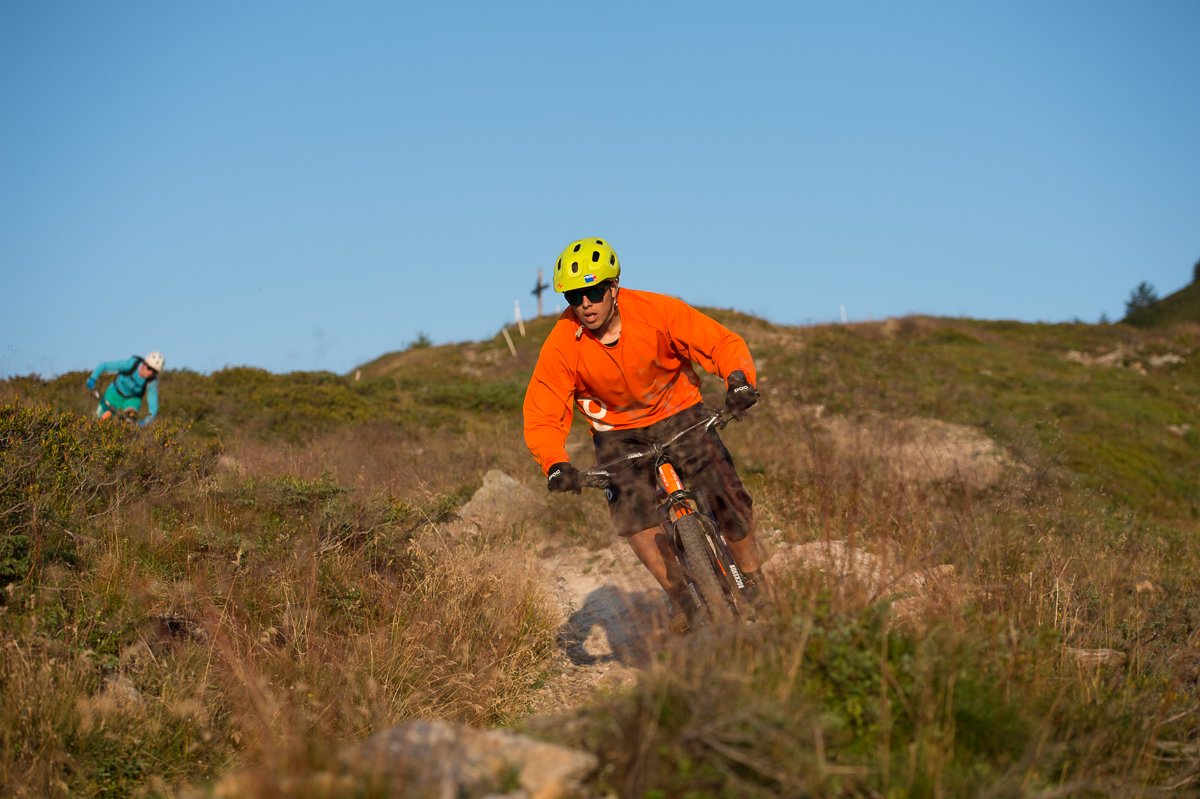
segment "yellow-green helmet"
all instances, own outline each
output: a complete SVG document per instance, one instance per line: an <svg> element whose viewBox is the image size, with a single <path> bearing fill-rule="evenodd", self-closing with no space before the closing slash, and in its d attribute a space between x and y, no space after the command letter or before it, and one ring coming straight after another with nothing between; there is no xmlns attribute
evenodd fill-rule
<svg viewBox="0 0 1200 799"><path fill-rule="evenodd" d="M605 280L618 278L620 274L619 260L610 246L603 240L596 238L587 238L573 242L564 249L557 262L553 274L553 282L556 292L560 293L597 284Z"/></svg>

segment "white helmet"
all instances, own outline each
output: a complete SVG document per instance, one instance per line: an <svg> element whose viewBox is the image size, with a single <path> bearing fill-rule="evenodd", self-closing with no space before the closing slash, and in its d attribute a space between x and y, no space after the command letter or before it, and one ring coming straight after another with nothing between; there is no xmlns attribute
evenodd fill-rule
<svg viewBox="0 0 1200 799"><path fill-rule="evenodd" d="M146 365L157 372L161 372L163 368L165 360L163 354L158 351L151 351L143 359Z"/></svg>

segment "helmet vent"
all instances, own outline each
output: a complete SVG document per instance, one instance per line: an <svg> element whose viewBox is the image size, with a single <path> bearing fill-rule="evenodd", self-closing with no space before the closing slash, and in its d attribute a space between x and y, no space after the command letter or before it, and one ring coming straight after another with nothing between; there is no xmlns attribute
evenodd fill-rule
<svg viewBox="0 0 1200 799"><path fill-rule="evenodd" d="M562 263L561 258L560 258L557 263L556 267L556 271L561 271L562 267Z"/></svg>
<svg viewBox="0 0 1200 799"><path fill-rule="evenodd" d="M600 253L598 250L594 250L592 254L592 258L591 259L593 263L598 262L600 257Z"/></svg>
<svg viewBox="0 0 1200 799"><path fill-rule="evenodd" d="M610 265L615 265L616 259L615 260L615 255L610 255Z"/></svg>
<svg viewBox="0 0 1200 799"><path fill-rule="evenodd" d="M601 240L596 240L596 243L599 245L603 246L604 244L605 243Z"/></svg>
<svg viewBox="0 0 1200 799"><path fill-rule="evenodd" d="M577 252L581 249L581 244L576 244L574 248L573 247L573 252Z"/></svg>
<svg viewBox="0 0 1200 799"><path fill-rule="evenodd" d="M579 266L578 262L573 262L571 266L571 269L572 273L577 273L579 270Z"/></svg>

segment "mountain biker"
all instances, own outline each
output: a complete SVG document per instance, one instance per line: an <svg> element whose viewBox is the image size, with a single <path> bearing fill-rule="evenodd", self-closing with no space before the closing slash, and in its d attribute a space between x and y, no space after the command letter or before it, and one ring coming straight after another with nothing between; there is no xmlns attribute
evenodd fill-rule
<svg viewBox="0 0 1200 799"><path fill-rule="evenodd" d="M124 360L99 363L87 381L87 388L95 393L97 380L101 375L117 373L117 377L108 386L94 413L99 419L109 419L114 412L131 417L135 417L145 397L148 414L138 425L145 426L152 422L158 411L157 377L164 367L164 357L161 352L152 351L144 357L134 355Z"/></svg>
<svg viewBox="0 0 1200 799"><path fill-rule="evenodd" d="M754 363L742 338L676 298L619 287L620 264L609 243L590 237L569 244L555 264L552 283L568 302L542 348L523 403L525 442L546 475L549 492L581 492L582 474L571 464L565 446L576 404L589 420L598 463L607 462L664 440L706 418L693 362L726 380L726 404L737 418L758 400ZM752 522L752 503L715 428L685 438L673 450L672 461L686 486L703 489L755 604L761 597L761 574ZM658 520L654 464L636 460L632 466L612 475L606 495L613 525L672 599L677 611L670 626L680 632L699 625L698 610Z"/></svg>

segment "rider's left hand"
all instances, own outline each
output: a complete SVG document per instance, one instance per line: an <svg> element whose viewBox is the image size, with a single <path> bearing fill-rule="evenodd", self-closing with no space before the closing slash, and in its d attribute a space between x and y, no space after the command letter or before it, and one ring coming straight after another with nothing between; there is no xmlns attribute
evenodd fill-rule
<svg viewBox="0 0 1200 799"><path fill-rule="evenodd" d="M735 418L740 419L742 414L757 402L760 395L757 389L749 384L744 372L738 370L731 373L727 379L726 406Z"/></svg>
<svg viewBox="0 0 1200 799"><path fill-rule="evenodd" d="M89 378L86 383L88 390L95 390L96 384L96 380L93 378Z"/></svg>

